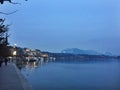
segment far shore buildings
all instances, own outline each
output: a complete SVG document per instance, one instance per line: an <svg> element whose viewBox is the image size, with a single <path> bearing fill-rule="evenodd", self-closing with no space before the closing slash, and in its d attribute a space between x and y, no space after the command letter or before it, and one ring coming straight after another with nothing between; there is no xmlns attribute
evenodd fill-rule
<svg viewBox="0 0 120 90"><path fill-rule="evenodd" d="M43 54L39 49L33 49L27 48L15 47L9 46L10 56L23 57L48 57L48 55L47 54Z"/></svg>

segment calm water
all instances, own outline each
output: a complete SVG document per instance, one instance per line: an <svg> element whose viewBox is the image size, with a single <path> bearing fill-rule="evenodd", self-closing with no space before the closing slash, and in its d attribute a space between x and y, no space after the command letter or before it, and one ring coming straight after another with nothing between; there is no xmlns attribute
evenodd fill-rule
<svg viewBox="0 0 120 90"><path fill-rule="evenodd" d="M120 62L119 60L97 61L98 62L94 61L88 62L89 61L83 62L75 62L74 60L69 62L67 60L65 61L60 62L62 61L56 62L58 61L51 62L27 63L25 63L25 64L21 70L21 71L26 78L29 82L35 89L36 90L120 90Z"/></svg>

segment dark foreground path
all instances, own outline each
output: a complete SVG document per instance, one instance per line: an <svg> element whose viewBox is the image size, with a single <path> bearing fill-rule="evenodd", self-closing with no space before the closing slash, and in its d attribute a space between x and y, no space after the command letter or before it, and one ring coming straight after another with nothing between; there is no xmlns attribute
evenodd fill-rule
<svg viewBox="0 0 120 90"><path fill-rule="evenodd" d="M4 64L3 62L2 67L0 67L0 90L33 90L30 84L28 84L27 80L26 80L18 69L14 63L8 63L8 64L6 67Z"/></svg>

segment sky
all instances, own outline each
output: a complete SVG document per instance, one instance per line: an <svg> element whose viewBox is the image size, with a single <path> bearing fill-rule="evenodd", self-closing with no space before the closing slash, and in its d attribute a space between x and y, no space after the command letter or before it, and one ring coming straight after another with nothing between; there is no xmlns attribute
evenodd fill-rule
<svg viewBox="0 0 120 90"><path fill-rule="evenodd" d="M22 4L14 5L10 4L6 2L2 5L0 5L0 11L5 12L11 12L17 10L17 12L13 14L9 15L4 15L0 14L0 17L6 18L6 23L11 25L9 33L10 35L9 41L11 45L16 44L21 47L28 47L34 49L39 49L43 51L60 52L64 49L67 48L77 48L85 50L94 50L100 52L110 52L114 54L118 54L120 55L120 7L120 1L118 0L35 0L30 0L26 1L22 0L14 0L14 2L18 2Z"/></svg>

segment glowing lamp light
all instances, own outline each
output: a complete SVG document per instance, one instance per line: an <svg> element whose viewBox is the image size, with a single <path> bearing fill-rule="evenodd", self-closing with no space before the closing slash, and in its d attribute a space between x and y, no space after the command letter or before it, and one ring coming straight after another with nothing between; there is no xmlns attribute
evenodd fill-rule
<svg viewBox="0 0 120 90"><path fill-rule="evenodd" d="M17 53L17 51L13 51L13 52L14 57Z"/></svg>

